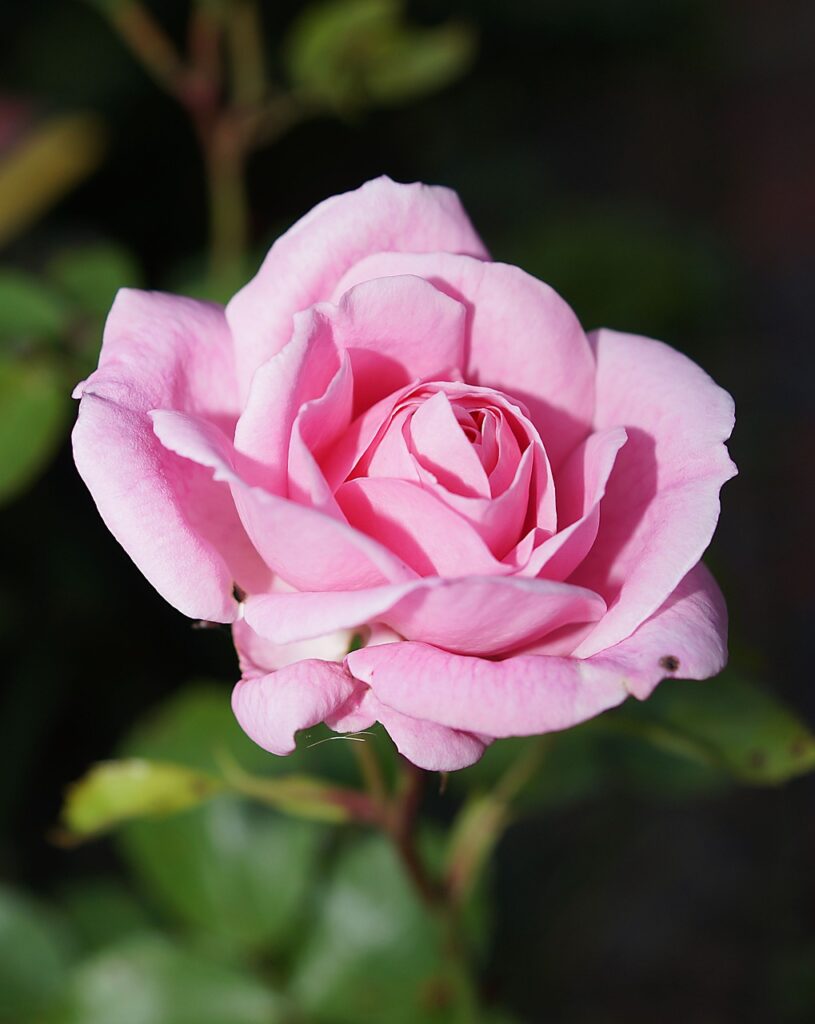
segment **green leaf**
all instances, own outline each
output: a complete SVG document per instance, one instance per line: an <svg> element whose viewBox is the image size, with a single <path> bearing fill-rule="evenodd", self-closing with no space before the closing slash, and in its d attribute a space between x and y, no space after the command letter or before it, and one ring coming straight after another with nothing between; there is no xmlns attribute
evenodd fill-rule
<svg viewBox="0 0 815 1024"><path fill-rule="evenodd" d="M309 822L291 820L235 796L223 795L204 805L168 820L132 823L119 834L120 844L140 883L167 914L205 933L212 943L246 949L283 949L297 940L308 890L318 864L324 833L323 828ZM256 770L270 765L286 767L288 759L276 758L250 743L233 718L227 688L199 685L175 697L135 731L125 744L126 754L174 760L196 770L215 773L225 753L241 765Z"/></svg>
<svg viewBox="0 0 815 1024"><path fill-rule="evenodd" d="M5 269L0 272L0 346L5 351L29 347L32 342L55 338L66 329L68 318L68 308L59 293L32 275L13 270Z"/></svg>
<svg viewBox="0 0 815 1024"><path fill-rule="evenodd" d="M607 766L598 747L597 737L585 725L546 736L546 752L541 765L512 800L513 805L521 810L533 807L556 807L583 799L597 789L607 774ZM471 767L451 775L450 784L453 791L469 797L474 793L489 791L511 770L513 765L527 759L540 741L540 737L505 738L489 747L480 761Z"/></svg>
<svg viewBox="0 0 815 1024"><path fill-rule="evenodd" d="M439 89L460 75L470 63L474 52L474 38L471 30L462 24L454 23L431 29L412 28L404 22L404 4L398 0L334 0L308 8L294 26L288 42L289 71L292 81L307 101L321 103L340 111L356 109L367 105L400 103Z"/></svg>
<svg viewBox="0 0 815 1024"><path fill-rule="evenodd" d="M408 1024L455 1020L456 983L444 961L442 924L418 901L390 844L380 836L369 836L343 851L332 874L307 941L295 967L291 989L297 1002L320 1020L332 1024L381 1024Z"/></svg>
<svg viewBox="0 0 815 1024"><path fill-rule="evenodd" d="M659 749L725 772L737 780L758 785L777 784L815 769L815 736L801 720L769 691L729 671L716 679L700 682L673 680L663 682L649 699L642 704L630 700L621 708L604 716L598 723L599 728L645 740Z"/></svg>
<svg viewBox="0 0 815 1024"><path fill-rule="evenodd" d="M141 936L103 951L80 966L72 978L61 1012L49 1020L49 1024L203 1024L275 1024L290 1019L281 998L250 974L183 949L158 936Z"/></svg>
<svg viewBox="0 0 815 1024"><path fill-rule="evenodd" d="M98 834L130 820L171 815L195 806L222 791L223 783L210 776L175 764L132 758L125 760L104 762L95 766L80 780L72 785L67 793L62 819L71 837L81 839Z"/></svg>
<svg viewBox="0 0 815 1024"><path fill-rule="evenodd" d="M43 360L14 360L0 357L0 503L8 500L23 490L42 470L54 454L63 437L70 405L62 377L54 366Z"/></svg>
<svg viewBox="0 0 815 1024"><path fill-rule="evenodd" d="M132 255L123 247L109 243L96 243L63 251L53 258L47 267L49 276L71 302L81 311L98 318L105 317L119 287L138 287L141 282L141 273Z"/></svg>
<svg viewBox="0 0 815 1024"><path fill-rule="evenodd" d="M30 899L4 887L0 887L0 1022L34 1021L38 1013L52 1002L59 992L67 974L69 959L69 946L61 924L55 916Z"/></svg>
<svg viewBox="0 0 815 1024"><path fill-rule="evenodd" d="M234 760L248 771L258 771L268 764L281 761L261 749L244 734L232 713L229 688L214 683L200 682L191 684L159 705L138 722L123 743L119 754L173 762L214 775L218 774L223 754Z"/></svg>
<svg viewBox="0 0 815 1024"><path fill-rule="evenodd" d="M94 877L72 883L61 892L59 903L73 931L84 950L93 951L116 943L132 935L149 931L153 925L144 907L136 899L133 893L120 881L110 878Z"/></svg>
<svg viewBox="0 0 815 1024"><path fill-rule="evenodd" d="M100 118L91 114L67 114L47 121L28 134L0 163L0 247L21 233L65 194L95 170L102 160L106 146L104 126Z"/></svg>
<svg viewBox="0 0 815 1024"><path fill-rule="evenodd" d="M474 57L475 37L465 24L451 23L432 30L402 30L383 42L377 60L369 64L366 84L368 94L378 105L400 104L414 98L433 93L454 81L468 69Z"/></svg>

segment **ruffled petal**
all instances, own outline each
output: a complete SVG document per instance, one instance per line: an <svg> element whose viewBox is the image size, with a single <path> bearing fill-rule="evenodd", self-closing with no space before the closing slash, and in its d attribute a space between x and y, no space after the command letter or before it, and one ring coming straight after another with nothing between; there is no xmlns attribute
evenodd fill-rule
<svg viewBox="0 0 815 1024"><path fill-rule="evenodd" d="M355 409L359 413L414 380L432 377L447 378L463 364L466 312L462 305L419 277L399 276L364 282L343 294L336 309L329 308L337 347L350 353L353 368L355 391Z"/></svg>
<svg viewBox="0 0 815 1024"><path fill-rule="evenodd" d="M547 285L515 267L444 253L416 254L384 252L357 263L338 283L336 293L367 279L410 273L424 278L466 305L470 313L468 359L464 370L467 381L500 390L527 405L553 467L558 468L563 458L586 436L591 427L594 402L595 363L589 343L574 313L563 299Z"/></svg>
<svg viewBox="0 0 815 1024"><path fill-rule="evenodd" d="M384 623L403 637L466 653L491 655L530 643L567 624L597 621L606 610L603 600L589 591L548 580L530 580L517 577L476 577L460 579L422 579L415 582L348 592L322 593L280 593L251 597L246 604L246 620L256 632L280 645L377 622Z"/></svg>
<svg viewBox="0 0 815 1024"><path fill-rule="evenodd" d="M340 277L358 261L372 253L391 250L411 252L451 251L486 257L487 252L453 191L419 184L398 184L383 176L352 192L332 197L316 206L273 245L255 277L229 303L226 314L236 341L237 361L242 391L245 395L255 369L289 342L293 314L331 296Z"/></svg>
<svg viewBox="0 0 815 1024"><path fill-rule="evenodd" d="M160 594L180 611L192 617L227 622L235 618L238 607L232 596L234 581L245 589L261 589L268 580L268 572L246 536L227 489L213 481L210 473L169 453L155 436L148 412L161 407L191 412L231 430L237 415L238 402L231 339L222 311L218 306L156 293L121 290L108 317L99 367L74 393L82 399L73 438L75 463L111 532Z"/></svg>
<svg viewBox="0 0 815 1024"><path fill-rule="evenodd" d="M474 574L508 573L511 569L497 560L474 528L455 512L429 492L411 481L370 477L350 479L336 491L336 500L351 525L392 552L421 575L460 576Z"/></svg>
<svg viewBox="0 0 815 1024"><path fill-rule="evenodd" d="M553 535L536 546L526 561L522 562L521 575L542 576L551 579L567 579L591 549L597 536L601 512L601 502L618 453L627 440L626 430L619 427L593 433L567 459L558 476L557 485L558 521L561 528Z"/></svg>
<svg viewBox="0 0 815 1024"><path fill-rule="evenodd" d="M717 674L726 662L726 615L720 593L708 571L700 564L685 578L672 596L634 635L616 647L585 660L569 657L518 654L499 661L456 655L425 644L402 642L361 649L348 655L345 662L356 677L369 685L383 702L405 714L469 732L494 736L533 735L570 727L622 702L630 694L643 698L666 676L700 679Z"/></svg>
<svg viewBox="0 0 815 1024"><path fill-rule="evenodd" d="M153 414L154 428L162 443L171 451L214 472L215 479L229 484L239 514L248 534L269 567L290 585L307 590L353 589L416 577L414 572L382 546L346 524L318 510L291 502L248 483L240 457L226 437L212 425L182 414L161 411Z"/></svg>
<svg viewBox="0 0 815 1024"><path fill-rule="evenodd" d="M292 664L265 675L247 677L238 682L233 691L232 704L233 711L241 727L255 743L274 754L285 755L292 753L296 746L296 734L299 730L315 726L330 717L349 700L359 685L342 665L331 662L309 659Z"/></svg>
<svg viewBox="0 0 815 1024"><path fill-rule="evenodd" d="M602 330L592 336L598 362L596 428L625 426L629 439L617 456L601 506L599 530L593 547L575 574L573 581L605 595L610 610L576 651L581 658L592 655L624 639L666 600L680 581L698 561L709 544L718 521L720 487L736 473L724 443L731 433L734 419L733 399L690 359L658 341Z"/></svg>

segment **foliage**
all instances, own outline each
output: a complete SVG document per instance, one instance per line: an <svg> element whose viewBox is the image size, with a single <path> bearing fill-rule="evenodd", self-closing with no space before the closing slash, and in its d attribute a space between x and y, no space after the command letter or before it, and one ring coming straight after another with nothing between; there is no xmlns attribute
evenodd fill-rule
<svg viewBox="0 0 815 1024"><path fill-rule="evenodd" d="M288 43L288 62L295 89L310 103L321 103L342 112L352 112L369 105L405 103L415 97L432 92L458 77L471 62L474 51L473 31L461 23L451 23L430 29L413 28L405 24L401 0L330 0L307 8L293 29Z"/></svg>

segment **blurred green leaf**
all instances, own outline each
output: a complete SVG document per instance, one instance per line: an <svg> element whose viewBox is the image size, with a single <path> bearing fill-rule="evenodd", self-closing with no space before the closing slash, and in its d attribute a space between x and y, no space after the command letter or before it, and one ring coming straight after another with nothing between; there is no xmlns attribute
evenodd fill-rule
<svg viewBox="0 0 815 1024"><path fill-rule="evenodd" d="M368 836L343 851L336 864L304 948L295 967L291 989L298 1003L320 1020L332 1024L364 1024L368 1022L402 1024L456 1020L456 981L445 964L442 924L422 905L412 888L389 842L380 836Z"/></svg>
<svg viewBox="0 0 815 1024"><path fill-rule="evenodd" d="M0 246L20 233L64 194L95 170L101 161L105 148L104 128L97 116L86 114L72 114L52 119L35 130L4 158L0 160Z"/></svg>
<svg viewBox="0 0 815 1024"><path fill-rule="evenodd" d="M231 709L229 688L214 683L200 682L191 684L152 710L144 719L137 723L122 745L121 754L175 762L211 774L218 774L221 755L226 754L247 770L258 771L269 763L281 761L264 751L250 740L240 728Z"/></svg>
<svg viewBox="0 0 815 1024"><path fill-rule="evenodd" d="M95 877L70 884L61 894L60 906L83 949L93 951L110 945L136 933L142 933L151 929L151 921L144 908L125 884L112 878Z"/></svg>
<svg viewBox="0 0 815 1024"><path fill-rule="evenodd" d="M8 500L24 489L43 468L53 455L62 439L70 405L63 380L56 367L44 360L16 360L0 357L0 503Z"/></svg>
<svg viewBox="0 0 815 1024"><path fill-rule="evenodd" d="M724 771L738 780L758 785L776 784L815 769L815 736L801 720L769 691L729 671L716 679L700 682L669 680L662 683L646 702L631 701L598 720L598 728L645 740L659 749Z"/></svg>
<svg viewBox="0 0 815 1024"><path fill-rule="evenodd" d="M0 887L0 1021L16 1024L26 1021L34 1021L39 1013L58 995L67 973L69 961L69 950L66 936L60 923L52 913L41 907L32 900L4 887Z"/></svg>
<svg viewBox="0 0 815 1024"><path fill-rule="evenodd" d="M583 725L562 732L550 734L546 739L546 753L540 766L513 799L513 805L521 809L544 806L552 807L573 802L589 795L603 782L607 766L594 734ZM539 742L539 737L505 738L489 747L480 761L463 771L451 773L450 784L454 791L470 796L479 791L489 791L511 770L512 766L528 758Z"/></svg>
<svg viewBox="0 0 815 1024"><path fill-rule="evenodd" d="M121 846L139 881L167 913L204 932L212 942L250 949L287 947L296 940L309 885L316 871L324 832L320 826L286 818L234 796L225 795L174 818L157 821L132 823L120 835ZM169 759L206 772L217 770L218 758L225 753L242 765L255 769L271 763L286 765L287 759L276 759L248 741L234 720L227 689L200 684L172 699L135 730L125 745L126 754Z"/></svg>
<svg viewBox="0 0 815 1024"><path fill-rule="evenodd" d="M0 347L3 351L26 348L31 342L54 338L66 329L68 321L68 307L57 291L31 275L16 270L4 269L0 271Z"/></svg>
<svg viewBox="0 0 815 1024"><path fill-rule="evenodd" d="M289 1019L283 1001L262 982L245 972L180 948L157 936L141 936L104 950L81 965L73 975L61 1012L48 1019L50 1024L207 1024L275 1024Z"/></svg>
<svg viewBox="0 0 815 1024"><path fill-rule="evenodd" d="M48 264L47 271L50 278L67 298L81 311L101 319L107 315L116 293L120 287L138 287L141 282L141 273L133 256L123 247L109 243L97 243L69 249L59 253Z"/></svg>
<svg viewBox="0 0 815 1024"><path fill-rule="evenodd" d="M310 882L315 874L321 842L317 826L298 820L291 820L232 797L221 797L208 805L171 819L129 825L119 836L122 849L139 882L165 913L204 933L213 945L254 949L284 949L296 941Z"/></svg>
<svg viewBox="0 0 815 1024"><path fill-rule="evenodd" d="M307 9L296 23L288 41L289 70L294 85L308 101L322 103L340 111L357 109L367 105L400 103L437 90L457 78L470 64L474 51L474 35L467 26L455 22L427 30L411 27L404 21L404 4L398 0L333 0Z"/></svg>
<svg viewBox="0 0 815 1024"><path fill-rule="evenodd" d="M136 758L104 762L95 766L81 779L69 788L63 810L62 821L72 838L86 838L134 819L175 814L208 800L223 789L223 784L215 778L179 765Z"/></svg>

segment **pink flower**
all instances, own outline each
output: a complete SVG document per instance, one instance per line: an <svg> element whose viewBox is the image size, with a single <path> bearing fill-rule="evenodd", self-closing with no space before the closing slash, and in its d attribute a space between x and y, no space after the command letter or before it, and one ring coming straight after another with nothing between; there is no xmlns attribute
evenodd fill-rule
<svg viewBox="0 0 815 1024"><path fill-rule="evenodd" d="M319 205L275 243L255 278L223 308L164 294L122 291L109 314L99 368L76 392L82 399L74 440L76 462L107 525L162 596L188 616L232 623L243 673L232 703L242 727L258 744L280 755L293 751L296 731L324 721L337 731L359 730L379 720L405 756L423 768L451 770L471 764L493 738L564 729L634 696L645 699L664 676L702 679L719 672L726 660L726 612L719 589L700 561L719 518L719 487L736 472L724 444L733 426L733 401L694 362L659 342L604 329L586 335L571 309L551 288L515 267L492 262L452 191L379 179Z"/></svg>

